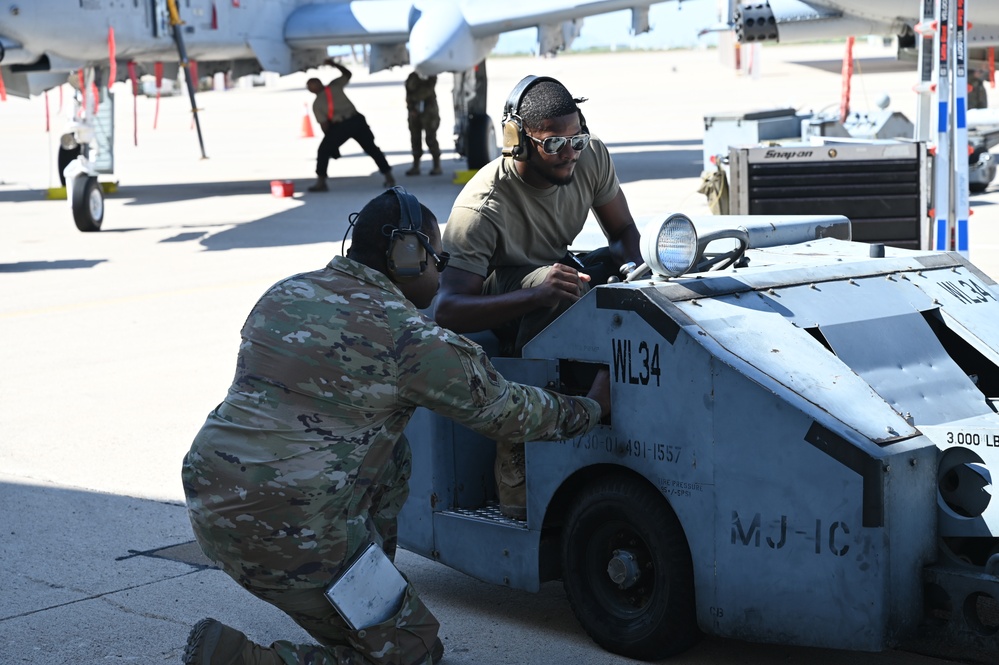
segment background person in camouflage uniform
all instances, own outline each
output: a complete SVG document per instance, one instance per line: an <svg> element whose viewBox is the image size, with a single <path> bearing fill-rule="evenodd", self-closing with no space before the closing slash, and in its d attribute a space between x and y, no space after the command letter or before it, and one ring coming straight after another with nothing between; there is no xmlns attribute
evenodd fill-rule
<svg viewBox="0 0 999 665"><path fill-rule="evenodd" d="M425 134L427 147L433 160L433 166L429 175L440 175L442 171L440 163L441 153L436 134L440 124L440 115L435 91L437 76L422 78L414 71L408 77L405 83L407 109L413 159L413 166L405 172L407 176L420 175L420 163L423 152L423 135Z"/></svg>
<svg viewBox="0 0 999 665"><path fill-rule="evenodd" d="M391 558L396 551L396 517L408 494L411 450L402 432L417 406L427 407L493 439L556 440L577 436L593 428L609 410L609 378L604 370L585 399L505 381L476 344L437 325L418 310L429 306L438 289L439 271L445 266L437 220L427 208L421 208L427 267L418 277L400 283L390 279L386 263L387 231L399 225L400 209L396 193L388 191L368 203L356 217L350 250L321 269L289 277L270 288L254 306L243 327L235 377L224 401L211 412L184 459L182 475L193 530L205 554L251 593L285 611L320 644L316 645L278 641L265 648L247 640L243 633L208 618L191 630L184 659L188 663L308 663L318 665L425 664L440 658L439 624L410 585L395 616L366 630L351 631L322 593L357 551L376 541Z"/></svg>

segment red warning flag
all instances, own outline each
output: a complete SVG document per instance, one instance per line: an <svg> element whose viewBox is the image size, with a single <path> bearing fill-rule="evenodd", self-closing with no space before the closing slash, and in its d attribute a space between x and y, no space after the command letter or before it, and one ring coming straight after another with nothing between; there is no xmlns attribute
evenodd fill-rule
<svg viewBox="0 0 999 665"><path fill-rule="evenodd" d="M109 49L109 76L108 85L109 89L114 83L117 75L116 50L115 40L113 27L109 27L108 41Z"/></svg>

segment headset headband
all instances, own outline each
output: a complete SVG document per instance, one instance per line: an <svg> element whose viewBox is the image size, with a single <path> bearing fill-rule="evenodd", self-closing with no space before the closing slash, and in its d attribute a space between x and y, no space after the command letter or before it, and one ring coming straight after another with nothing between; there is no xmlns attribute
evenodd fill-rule
<svg viewBox="0 0 999 665"><path fill-rule="evenodd" d="M422 227L422 216L421 207L419 201L402 186L395 186L391 189L395 194L399 202L400 210L400 216L398 229L402 231L419 231Z"/></svg>
<svg viewBox="0 0 999 665"><path fill-rule="evenodd" d="M519 109L523 96L526 92L533 84L545 81L559 82L551 77L543 76L527 75L517 84L511 92L504 106L503 121L505 122L514 117L519 118Z"/></svg>

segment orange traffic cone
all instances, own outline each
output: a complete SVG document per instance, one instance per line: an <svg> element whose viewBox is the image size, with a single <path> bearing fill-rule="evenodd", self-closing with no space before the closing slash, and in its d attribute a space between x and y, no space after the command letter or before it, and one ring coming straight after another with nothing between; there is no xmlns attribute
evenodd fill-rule
<svg viewBox="0 0 999 665"><path fill-rule="evenodd" d="M310 117L308 110L308 106L306 104L306 110L302 120L301 138L310 138L315 137Z"/></svg>

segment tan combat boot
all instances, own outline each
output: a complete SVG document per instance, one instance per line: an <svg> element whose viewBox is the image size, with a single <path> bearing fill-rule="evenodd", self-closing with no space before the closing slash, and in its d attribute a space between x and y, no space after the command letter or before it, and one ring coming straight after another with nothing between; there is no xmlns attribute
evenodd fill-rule
<svg viewBox="0 0 999 665"><path fill-rule="evenodd" d="M440 155L434 155L433 158L433 166L430 172L430 175L439 175L443 173L441 166L440 159Z"/></svg>
<svg viewBox="0 0 999 665"><path fill-rule="evenodd" d="M184 665L283 665L283 660L272 650L261 646L247 639L243 633L225 625L215 619L207 618L197 623L191 630L182 658Z"/></svg>
<svg viewBox="0 0 999 665"><path fill-rule="evenodd" d="M494 466L497 494L500 510L505 516L522 521L526 519L526 497L525 454L524 443L518 443L496 442L496 457Z"/></svg>
<svg viewBox="0 0 999 665"><path fill-rule="evenodd" d="M413 176L420 175L420 158L414 158L413 166L404 173L408 176Z"/></svg>

